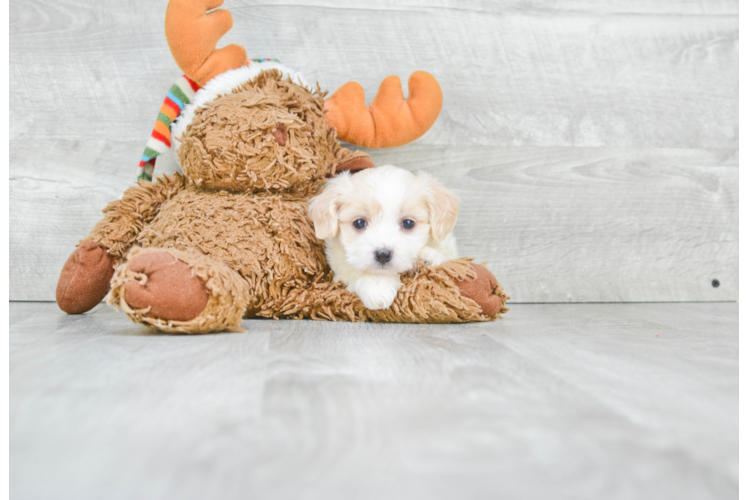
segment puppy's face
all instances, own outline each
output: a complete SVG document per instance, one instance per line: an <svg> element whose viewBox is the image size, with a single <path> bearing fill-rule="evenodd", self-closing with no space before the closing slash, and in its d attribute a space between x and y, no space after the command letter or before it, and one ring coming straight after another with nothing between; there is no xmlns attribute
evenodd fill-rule
<svg viewBox="0 0 748 500"><path fill-rule="evenodd" d="M454 227L459 205L457 198L425 173L414 175L407 171L393 166L384 166L359 172L354 175L344 172L328 182L322 194L311 200L309 210L318 239L338 238L344 249L347 264L356 269L373 274L400 274L412 268L420 252L432 238L439 241L445 238Z"/></svg>

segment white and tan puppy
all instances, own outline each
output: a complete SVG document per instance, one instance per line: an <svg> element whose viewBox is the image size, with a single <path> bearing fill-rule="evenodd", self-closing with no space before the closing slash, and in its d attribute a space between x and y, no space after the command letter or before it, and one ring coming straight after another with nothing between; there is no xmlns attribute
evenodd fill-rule
<svg viewBox="0 0 748 500"><path fill-rule="evenodd" d="M354 174L343 172L327 182L323 192L309 201L309 211L318 238L325 240L327 259L337 281L342 281L350 291L358 295L368 309L385 309L391 305L401 285L400 274L413 268L416 261L438 265L457 256L456 242L451 233L456 221L460 200L426 173L413 174L406 170L391 165L359 171Z"/></svg>

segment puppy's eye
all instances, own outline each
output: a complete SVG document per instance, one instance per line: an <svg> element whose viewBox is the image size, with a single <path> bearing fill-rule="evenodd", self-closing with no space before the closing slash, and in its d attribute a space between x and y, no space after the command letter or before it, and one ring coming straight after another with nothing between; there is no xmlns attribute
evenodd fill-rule
<svg viewBox="0 0 748 500"><path fill-rule="evenodd" d="M404 219L401 224L404 229L408 230L413 229L413 228L415 225L415 221L414 221L410 219Z"/></svg>
<svg viewBox="0 0 748 500"><path fill-rule="evenodd" d="M362 219L358 219L353 222L353 225L355 229L361 230L365 228L367 224L366 220Z"/></svg>

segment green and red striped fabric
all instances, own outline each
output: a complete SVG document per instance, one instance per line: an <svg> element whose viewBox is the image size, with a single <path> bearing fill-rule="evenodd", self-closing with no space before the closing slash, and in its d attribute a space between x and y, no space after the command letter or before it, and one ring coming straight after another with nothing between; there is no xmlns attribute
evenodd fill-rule
<svg viewBox="0 0 748 500"><path fill-rule="evenodd" d="M195 94L201 87L183 74L171 87L161 107L154 127L139 164L139 173L137 180L144 180L151 181L155 164L156 157L166 152L171 146L171 136L170 127L172 122L176 119L187 104L193 99Z"/></svg>
<svg viewBox="0 0 748 500"><path fill-rule="evenodd" d="M183 74L171 87L161 107L154 127L139 164L139 173L137 177L138 182L142 180L152 181L156 158L170 149L171 145L171 124L180 114L186 105L192 101L196 92L201 88L198 84ZM247 66L253 62L281 62L277 59L253 59L246 62Z"/></svg>

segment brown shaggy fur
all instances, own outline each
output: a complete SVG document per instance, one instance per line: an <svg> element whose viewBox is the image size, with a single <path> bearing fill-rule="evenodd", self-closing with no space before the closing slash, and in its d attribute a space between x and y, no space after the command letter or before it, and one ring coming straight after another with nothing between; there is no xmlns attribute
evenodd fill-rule
<svg viewBox="0 0 748 500"><path fill-rule="evenodd" d="M135 321L163 331L194 333L237 328L242 317L303 318L333 320L395 322L453 322L496 320L506 308L491 316L482 315L479 304L461 295L456 282L476 276L469 259L460 259L435 267L418 267L402 277L403 285L393 305L388 310L370 311L340 283L335 283L325 260L323 242L317 240L307 212L307 200L321 189L325 178L336 171L337 166L353 158L367 156L341 147L333 131L328 129L323 116L323 92L311 92L270 70L200 109L182 137L178 155L185 175L165 176L154 183L142 182L104 210L105 216L88 237L122 261L113 278L109 302L124 310ZM133 310L125 301L124 284L133 279L145 284L148 278L129 269L128 263L137 254L164 250L190 266L194 275L205 281L210 299L199 317L189 321L170 321L149 316L148 310ZM499 286L493 293L507 300Z"/></svg>
<svg viewBox="0 0 748 500"><path fill-rule="evenodd" d="M159 212L162 204L181 191L185 185L185 178L179 174L171 176L165 176L152 183L143 182L139 185L127 189L121 199L111 203L103 210L104 218L98 222L86 240L94 241L120 260L124 257L146 225L152 221Z"/></svg>
<svg viewBox="0 0 748 500"><path fill-rule="evenodd" d="M288 80L282 80L277 70L263 72L255 79L242 85L231 94L212 101L198 110L192 123L188 126L178 153L185 175L198 185L214 189L223 189L235 192L270 192L293 196L310 197L317 192L334 165L352 153L341 147L333 130L328 129L324 119L324 93L318 90L314 94ZM284 127L287 134L285 145L280 146L272 132L280 126Z"/></svg>

